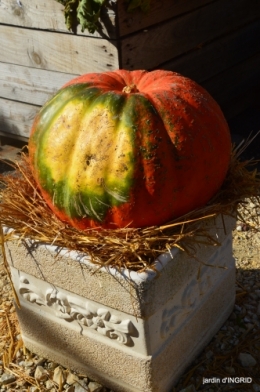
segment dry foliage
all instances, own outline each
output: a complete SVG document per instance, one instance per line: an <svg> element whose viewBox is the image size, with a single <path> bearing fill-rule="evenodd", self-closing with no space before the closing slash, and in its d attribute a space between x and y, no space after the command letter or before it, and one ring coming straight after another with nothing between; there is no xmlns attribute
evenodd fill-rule
<svg viewBox="0 0 260 392"><path fill-rule="evenodd" d="M196 210L164 225L144 228L100 229L89 229L82 231L76 229L58 219L49 208L38 190L29 165L27 155L23 153L19 162L12 163L14 170L10 175L0 177L2 185L0 192L0 200L1 224L14 229L13 233L22 238L28 237L40 242L46 242L61 247L88 253L91 257L91 261L101 267L106 265L138 271L142 271L153 267L154 261L159 254L169 251L175 247L194 255L194 244L204 243L218 245L215 239L206 232L204 227L203 222L219 215L235 215L239 203L245 203L245 198L259 201L260 178L257 170L251 170L257 161L240 161L239 157L242 152L253 139L233 150L229 170L222 188L208 204L202 208Z"/></svg>
<svg viewBox="0 0 260 392"><path fill-rule="evenodd" d="M48 207L38 191L37 187L29 167L27 156L23 153L20 161L12 163L14 170L10 175L0 177L1 184L0 193L1 226L12 227L21 238L29 237L41 242L46 242L70 249L76 249L90 254L93 262L100 265L110 265L118 268L123 267L138 271L153 267L153 262L157 255L176 247L191 253L194 243L203 243L216 244L216 240L212 238L206 233L202 223L220 214L225 215L235 214L238 206L242 203L246 205L245 199L259 202L260 177L256 170L252 170L257 162L253 161L242 162L239 158L241 153L246 147L246 143L233 150L229 170L225 181L220 191L206 206L165 225L158 227L150 227L143 229L87 230L83 232L75 229L57 219ZM16 376L16 382L20 380L41 390L37 380L26 374L25 370L13 362L19 349L26 351L22 339L17 339L20 333L16 314L14 311L12 303L9 299L0 306L0 347L2 354L3 370ZM216 356L214 362L209 366L204 376L229 376L223 372L223 366L232 363L236 370L241 372L241 368L236 360L238 353L251 347L258 347L260 341L259 333L246 333L237 348L223 356ZM184 381L183 386L188 384L197 367L203 363L206 359L189 369L183 377ZM251 227L257 229L259 223L250 213ZM5 271L9 274L3 248ZM3 233L1 228L2 245L4 241ZM241 222L245 219L240 216Z"/></svg>

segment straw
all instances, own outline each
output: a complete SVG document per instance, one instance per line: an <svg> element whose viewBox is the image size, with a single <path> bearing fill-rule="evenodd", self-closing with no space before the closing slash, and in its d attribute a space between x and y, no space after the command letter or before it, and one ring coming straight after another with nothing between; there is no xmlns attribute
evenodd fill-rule
<svg viewBox="0 0 260 392"><path fill-rule="evenodd" d="M228 215L235 216L239 205L247 205L250 201L259 202L260 177L255 167L257 161L240 161L240 155L251 140L247 140L242 146L233 148L228 172L222 187L208 204L181 217L163 225L143 228L89 229L82 231L76 229L58 219L50 209L41 195L31 171L27 155L22 153L20 162L11 162L14 170L10 175L0 176L0 186L2 182L0 193L0 225L15 229L11 235L12 239L17 235L19 239L30 238L39 242L45 242L59 247L86 253L90 256L91 262L99 266L112 266L116 268L125 268L136 271L141 271L154 268L154 261L158 255L167 252L171 254L171 249L176 248L195 256L196 252L194 245L219 245L214 237L205 228L204 221L214 223L214 217ZM249 225L252 229L257 230L259 220L251 212ZM10 239L10 234L5 237L5 241ZM238 213L238 217L243 221L243 217Z"/></svg>

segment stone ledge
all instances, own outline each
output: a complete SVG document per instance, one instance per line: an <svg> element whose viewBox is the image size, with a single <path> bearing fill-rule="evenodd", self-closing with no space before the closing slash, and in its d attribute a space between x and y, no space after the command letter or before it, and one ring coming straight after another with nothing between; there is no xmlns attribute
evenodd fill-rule
<svg viewBox="0 0 260 392"><path fill-rule="evenodd" d="M158 273L151 270L141 273L125 270L119 272L112 268L102 268L97 271L97 266L91 263L87 255L73 251L62 250L57 247L38 243L27 239L20 242L16 240L6 243L6 252L9 263L15 268L33 276L76 294L98 302L137 317L145 318L151 316L167 302L172 299L188 280L197 275L199 264L196 260L189 258L185 252L181 252L176 249L172 250L174 260L168 252L157 257L156 268ZM235 222L234 218L225 217L225 228L220 217L215 220L211 219L204 223L205 228L222 244L227 235L234 228ZM207 263L219 247L201 245L196 251L197 259ZM218 262L222 266L223 262L220 258ZM215 265L217 261L211 260Z"/></svg>
<svg viewBox="0 0 260 392"><path fill-rule="evenodd" d="M235 299L235 265L232 253L232 240L231 231L235 223L234 219L225 217L225 230L218 218L215 227L210 226L222 245L218 247L202 246L198 249L199 260L205 264L200 264L188 257L186 253L174 250L173 259L167 254L161 256L157 263L159 274L150 271L140 274L124 271L120 274L110 268L104 269L93 275L96 267L89 262L86 255L69 253L59 255L60 259L56 261L54 249L45 244L41 245L28 240L22 242L14 241L6 243L8 261L11 267L12 278L22 306L17 312L25 344L30 350L72 369L82 372L119 392L167 392L189 364L199 353L215 334L232 311Z"/></svg>

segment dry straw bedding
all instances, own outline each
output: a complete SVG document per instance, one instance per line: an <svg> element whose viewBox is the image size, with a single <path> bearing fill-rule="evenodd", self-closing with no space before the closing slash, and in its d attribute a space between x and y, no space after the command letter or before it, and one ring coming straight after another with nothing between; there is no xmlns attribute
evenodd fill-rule
<svg viewBox="0 0 260 392"><path fill-rule="evenodd" d="M229 170L225 181L220 191L206 206L174 221L160 227L151 227L143 229L91 230L81 232L65 224L56 218L47 206L37 189L36 184L30 170L27 156L23 154L20 161L12 164L15 170L11 175L1 177L2 186L0 190L1 204L1 225L15 228L15 233L22 237L29 237L41 242L47 242L71 249L76 249L91 254L93 262L101 266L105 264L119 268L126 267L133 270L140 271L153 267L154 258L161 253L166 252L175 247L191 253L195 250L194 245L200 242L217 245L216 241L208 235L203 228L204 221L220 214L235 214L238 206L243 204L245 209L251 198L255 203L259 202L260 176L254 168L255 162L250 161L244 162L240 161L240 155L247 145L245 144L233 150ZM8 300L0 305L0 327L2 332L0 342L1 351L4 353L2 359L4 371L14 374L18 380L26 381L27 385L39 386L35 379L27 375L23 369L13 362L18 349L24 349L22 340L17 340L16 337L19 333L19 327L15 312L11 310L13 304ZM249 334L240 342L246 348L259 341L259 333L255 336ZM215 374L215 370L227 359L225 354L214 361L214 370L210 365L208 369L209 374ZM191 376L196 370L198 364L187 372L182 381L182 386L188 385ZM251 228L256 230L259 226L258 217L251 212L250 217ZM2 250L4 251L3 244L5 239L2 232ZM5 261L6 274L8 274L8 269ZM245 220L242 215L239 220ZM237 353L232 353L233 359Z"/></svg>
<svg viewBox="0 0 260 392"><path fill-rule="evenodd" d="M200 243L214 245L218 245L215 239L209 235L205 228L204 221L218 215L235 215L237 208L246 199L254 198L259 201L260 177L256 170L252 170L255 163L250 161L242 162L239 158L242 152L253 139L233 149L229 169L223 186L211 201L205 206L164 225L144 228L100 229L99 230L91 229L80 231L60 221L49 208L39 191L30 169L27 155L23 153L19 162L12 163L15 170L11 175L0 177L2 184L0 195L0 213L2 226L7 226L14 229L13 234L17 234L20 239L28 237L37 241L54 244L62 248L66 248L88 253L91 257L91 261L101 267L105 265L137 271L142 271L153 267L154 261L159 254L166 252L171 252L171 248L178 248L187 252L192 256L196 258L194 245ZM253 226L257 227L257 222L252 222Z"/></svg>

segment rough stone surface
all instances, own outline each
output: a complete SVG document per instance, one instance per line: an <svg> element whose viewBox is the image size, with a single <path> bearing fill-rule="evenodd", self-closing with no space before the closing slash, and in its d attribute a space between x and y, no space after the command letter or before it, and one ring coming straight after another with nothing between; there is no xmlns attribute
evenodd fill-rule
<svg viewBox="0 0 260 392"><path fill-rule="evenodd" d="M254 357L250 354L246 353L240 353L239 355L239 359L243 367L249 367L254 366L258 363L257 362Z"/></svg>
<svg viewBox="0 0 260 392"><path fill-rule="evenodd" d="M157 267L159 271L164 264L160 280L155 279L156 273L150 272L148 278L146 273L138 273L126 271L124 275L120 273L110 273L112 270L99 269L88 261L85 256L74 252L61 251L54 246L46 246L36 247L34 242L27 240L25 247L23 242L17 247L17 241L7 243L7 254L10 265L39 279L43 279L54 285L76 294L136 317L147 318L163 307L165 303L174 298L176 294L198 270L198 265L192 258L188 259L182 252L174 251L174 264L169 262L172 258L169 253L160 256ZM205 229L212 233L218 241L223 242L225 236L225 232L220 216L215 223L213 219L205 224ZM198 260L208 260L216 250L212 247L202 246L197 249L196 256ZM234 223L233 219L226 219L225 228L229 234L233 228ZM130 286L129 279L135 282L131 287L131 295L129 295ZM41 263L34 263L38 259ZM55 269L53 264L55 259Z"/></svg>
<svg viewBox="0 0 260 392"><path fill-rule="evenodd" d="M193 384L181 390L180 392L196 392L196 390Z"/></svg>
<svg viewBox="0 0 260 392"><path fill-rule="evenodd" d="M241 374L241 364L238 359L237 346L242 345L247 352L251 352L255 358L260 358L259 346L252 344L252 340L260 337L260 319L256 312L260 297L260 261L259 257L260 247L260 234L253 231L239 233L234 229L233 234L233 252L235 257L237 269L236 274L236 304L232 313L223 326L216 334L206 347L185 372L171 392L179 392L187 386L187 374L191 374L190 383L195 385L197 391L215 392L225 392L230 390L238 392L260 392L260 381L258 382L260 371L260 363L252 367L243 367L243 375L247 377L254 376L255 383L247 385L221 384L221 391L218 384L203 384L203 377L211 377L215 375L213 370L217 367L223 375L234 377ZM12 320L17 315L13 312L8 311L13 309L12 300L12 292L2 263L0 258L0 278L6 290L0 290L0 310L7 312ZM32 378L34 375L35 367L41 364L49 373L49 380L43 382L43 387L51 392L53 369L59 365L45 358L41 358L31 351L30 355L34 363L31 369L19 368L21 374L30 371ZM25 381L17 381L11 384L10 392L38 391L37 387L32 387ZM26 360L27 354L20 347L12 361L19 367L19 362ZM253 329L247 329L248 323L243 323L242 313L252 320L250 325L254 325ZM74 392L74 384L70 387L66 382L62 388L62 392ZM84 381L84 385L88 385L89 381L82 372L77 374L80 380ZM18 329L14 334L16 341L21 340L21 335ZM2 360L0 360L0 376L4 373ZM0 314L0 326L2 331L4 319ZM103 387L105 392L116 392L108 388ZM221 349L224 341L226 346ZM8 342L5 348L8 352ZM6 390L0 388L1 392L5 392ZM104 380L103 385L108 385ZM232 375L229 368L232 368ZM4 353L0 350L0 354Z"/></svg>
<svg viewBox="0 0 260 392"><path fill-rule="evenodd" d="M48 379L48 371L41 366L37 366L35 370L34 376L37 381L44 381Z"/></svg>
<svg viewBox="0 0 260 392"><path fill-rule="evenodd" d="M64 372L61 366L59 366L55 368L53 374L53 381L59 386L64 384L66 379L65 376Z"/></svg>
<svg viewBox="0 0 260 392"><path fill-rule="evenodd" d="M77 375L70 372L69 373L66 378L66 383L70 385L71 385L78 381L79 379Z"/></svg>
<svg viewBox="0 0 260 392"><path fill-rule="evenodd" d="M98 283L93 281L94 266L76 259L71 255L60 255L60 261L55 258L55 249L28 243L26 247L16 241L7 244L7 255L16 289L22 306L17 312L21 327L24 343L29 350L75 371L88 374L92 378L120 392L166 392L187 366L210 340L232 311L235 298L235 271L231 245L231 231L234 221L226 218L225 229L220 218L214 223L217 230L217 239L222 243L221 247L200 246L197 257L203 262L213 266L200 265L184 253L176 250L172 262L170 254L163 256L158 264L160 276L152 271L140 274L131 273L131 291L129 287L129 276L112 275L111 270L100 271ZM59 366L53 368L52 380L59 386L65 385L66 377L63 370ZM207 222L207 229L214 232L214 228ZM91 292L88 286L92 287L90 298L82 295ZM104 297L108 283L110 294ZM72 292L66 288L67 283L70 287L74 286ZM94 300L95 289L98 299Z"/></svg>
<svg viewBox="0 0 260 392"><path fill-rule="evenodd" d="M6 373L2 374L2 375L0 379L0 385L6 385L11 383L15 381L16 379L17 378L13 375L11 374Z"/></svg>
<svg viewBox="0 0 260 392"><path fill-rule="evenodd" d="M90 382L88 385L89 391L92 392L101 392L103 388L102 385L98 384L100 383L94 382Z"/></svg>

